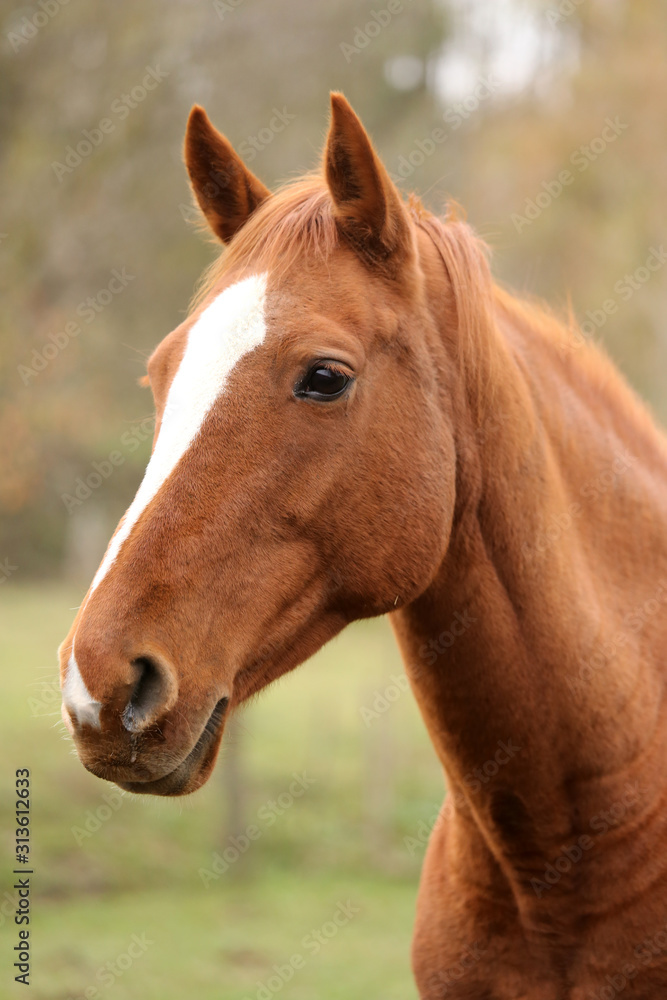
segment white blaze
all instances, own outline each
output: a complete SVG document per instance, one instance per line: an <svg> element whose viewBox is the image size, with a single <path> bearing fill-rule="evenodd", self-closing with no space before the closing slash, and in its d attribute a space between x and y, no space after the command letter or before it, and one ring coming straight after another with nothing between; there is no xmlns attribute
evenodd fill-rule
<svg viewBox="0 0 667 1000"><path fill-rule="evenodd" d="M229 374L243 356L263 342L266 331L264 312L266 274L252 276L227 288L209 305L189 331L185 352L169 390L158 438L140 487L110 543L104 558L93 580L91 592L97 587L114 561L140 515L155 496L195 438L212 406L224 389Z"/></svg>
<svg viewBox="0 0 667 1000"><path fill-rule="evenodd" d="M121 548L142 513L158 492L196 437L207 415L225 387L229 374L241 358L263 342L266 332L264 309L267 277L266 273L249 277L227 288L208 306L190 329L184 354L169 390L158 437L143 479L133 501L120 523L92 583L90 594L96 589L116 559ZM63 692L64 703L83 722L98 724L99 706L88 692L75 659L73 645Z"/></svg>
<svg viewBox="0 0 667 1000"><path fill-rule="evenodd" d="M63 702L71 715L75 716L80 725L85 723L99 728L99 715L101 707L101 703L94 700L88 691L77 664L75 656L73 643L65 681L62 689L63 697Z"/></svg>

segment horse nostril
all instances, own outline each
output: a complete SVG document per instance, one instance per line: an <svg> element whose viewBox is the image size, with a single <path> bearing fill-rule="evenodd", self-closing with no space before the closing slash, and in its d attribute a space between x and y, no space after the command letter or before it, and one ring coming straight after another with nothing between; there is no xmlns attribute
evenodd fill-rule
<svg viewBox="0 0 667 1000"><path fill-rule="evenodd" d="M129 732L139 732L155 721L175 703L177 691L176 681L169 667L152 655L143 655L132 661L132 665L137 673L137 679L133 693L122 715L123 724Z"/></svg>

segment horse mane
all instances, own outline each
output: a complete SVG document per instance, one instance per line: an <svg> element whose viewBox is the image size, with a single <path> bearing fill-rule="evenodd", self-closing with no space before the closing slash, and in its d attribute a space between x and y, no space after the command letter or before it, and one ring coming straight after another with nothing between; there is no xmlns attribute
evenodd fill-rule
<svg viewBox="0 0 667 1000"><path fill-rule="evenodd" d="M445 218L435 216L425 210L418 199L411 197L409 204L411 214L417 226L428 234L438 251L448 277L455 314L450 327L454 330L453 347L477 423L481 424L493 401L498 352L494 314L495 287L489 265L489 248L474 232L465 220L459 206L454 202L448 203Z"/></svg>
<svg viewBox="0 0 667 1000"><path fill-rule="evenodd" d="M490 249L474 232L461 216L458 205L451 203L444 219L431 215L416 200L410 206L417 225L427 231L437 246L449 277L456 313L454 346L478 428L494 409L496 391L504 369L503 356L509 350L499 330L499 323L525 332L546 356L548 366L560 369L569 380L584 379L599 398L606 401L611 420L622 414L625 423L664 445L662 435L657 435L654 420L646 405L622 377L600 343L583 335L570 302L561 316L541 300L518 295L494 281L489 268Z"/></svg>
<svg viewBox="0 0 667 1000"><path fill-rule="evenodd" d="M448 202L443 218L428 212L416 195L410 195L406 207L414 225L428 234L436 246L449 279L455 315L453 345L478 423L493 405L497 369L503 353L498 334L498 318L531 330L532 335L544 342L564 364L581 366L598 386L627 398L634 397L598 346L584 338L570 307L562 318L540 300L527 300L500 286L492 277L489 265L490 250L485 242L472 230L456 202ZM225 273L251 259L267 271L285 271L297 257L306 263L326 260L341 243L329 190L321 174L312 172L282 186L258 208L204 273L194 296L192 308L199 306L213 291ZM635 409L644 408L635 400Z"/></svg>

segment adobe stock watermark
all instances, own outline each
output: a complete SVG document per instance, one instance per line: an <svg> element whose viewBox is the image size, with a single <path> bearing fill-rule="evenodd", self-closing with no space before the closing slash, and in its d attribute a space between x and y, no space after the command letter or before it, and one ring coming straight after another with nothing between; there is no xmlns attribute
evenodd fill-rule
<svg viewBox="0 0 667 1000"><path fill-rule="evenodd" d="M94 810L88 809L85 813L81 825L72 825L70 830L74 839L78 846L98 832L102 827L121 807L124 801L124 796L119 788L112 786L102 795L103 803Z"/></svg>
<svg viewBox="0 0 667 1000"><path fill-rule="evenodd" d="M571 347L577 348L587 343L589 339L605 325L609 317L617 313L621 304L629 301L637 291L641 290L651 278L653 274L662 269L667 261L667 252L662 245L658 247L650 247L645 261L631 273L627 273L615 282L613 288L615 295L605 299L597 309L588 309L585 314L585 319L579 324L579 329L575 331Z"/></svg>
<svg viewBox="0 0 667 1000"><path fill-rule="evenodd" d="M436 637L421 645L419 651L419 655L425 661L427 666L433 665L441 655L445 653L447 649L451 648L459 637L463 635L478 619L466 609L462 612L455 612L454 617L448 627Z"/></svg>
<svg viewBox="0 0 667 1000"><path fill-rule="evenodd" d="M476 444L482 448L489 446L495 443L504 431L512 432L512 426L505 412L499 411L487 415L479 425L475 429L474 433Z"/></svg>
<svg viewBox="0 0 667 1000"><path fill-rule="evenodd" d="M339 47L347 63L351 62L354 57L366 49L373 39L377 37L393 20L397 16L403 13L405 9L405 2L410 4L411 0L388 0L386 7L371 11L369 19L365 24L356 26L353 33L352 42L340 42Z"/></svg>
<svg viewBox="0 0 667 1000"><path fill-rule="evenodd" d="M273 139L298 117L294 114L290 113L284 105L281 109L274 107L270 118L266 126L258 130L257 134L246 137L238 146L238 150L245 162L251 162L263 150L272 143ZM202 187L201 194L207 200L213 200L217 194L227 189L231 185L236 183L236 173L232 170L228 171L218 168L214 168L209 171L206 182ZM193 204L181 203L178 208L184 221L198 223L202 217L201 211Z"/></svg>
<svg viewBox="0 0 667 1000"><path fill-rule="evenodd" d="M209 170L205 184L201 188L200 192L205 201L213 201L220 193L225 191L234 184L236 175L233 168L222 169L215 167ZM191 203L181 203L178 208L184 221L191 223L199 223L202 219L202 213L198 206Z"/></svg>
<svg viewBox="0 0 667 1000"><path fill-rule="evenodd" d="M419 654L427 667L436 663L437 659L453 646L457 639L479 620L466 609L462 612L457 611L447 629L443 630L438 637L431 639L420 647ZM404 674L392 674L388 685L383 689L375 692L370 703L359 708L364 725L368 728L371 722L385 714L399 699L401 695L410 690L410 683ZM424 664L417 664L411 671L416 679L424 669Z"/></svg>
<svg viewBox="0 0 667 1000"><path fill-rule="evenodd" d="M389 171L392 182L397 183L408 178L443 144L447 141L449 133L457 130L477 111L482 103L490 98L501 86L501 81L495 74L491 73L480 79L467 97L446 109L441 117L447 128L436 127L424 138L414 140L412 149L405 155L399 155L395 172Z"/></svg>
<svg viewBox="0 0 667 1000"><path fill-rule="evenodd" d="M294 772L292 781L287 790L278 795L276 800L269 800L261 806L257 812L257 822L248 825L240 835L227 837L227 846L220 852L213 852L210 867L198 869L198 874L205 888L209 888L212 883L218 879L247 852L253 842L258 841L266 830L273 826L278 819L316 782L315 778L309 777L305 772L300 774Z"/></svg>
<svg viewBox="0 0 667 1000"><path fill-rule="evenodd" d="M18 891L12 893L5 891L0 899L0 927L2 927L9 918L13 925L14 918L18 909L20 899Z"/></svg>
<svg viewBox="0 0 667 1000"><path fill-rule="evenodd" d="M524 555L530 557L536 552L543 554L558 543L566 532L570 530L587 508L605 496L618 485L619 477L625 475L636 463L636 457L625 452L615 455L610 465L586 481L579 489L580 500L571 501L565 510L558 514L551 514L534 539L524 542L522 548Z"/></svg>
<svg viewBox="0 0 667 1000"><path fill-rule="evenodd" d="M119 122L125 121L129 116L168 75L169 71L161 70L158 64L154 67L146 66L146 71L141 81L112 101L109 110L109 115L103 117L91 129L83 129L81 133L82 138L66 147L62 162L57 160L52 161L51 168L60 183L88 158L103 142L107 136L115 132Z"/></svg>
<svg viewBox="0 0 667 1000"><path fill-rule="evenodd" d="M70 0L37 0L37 9L30 15L24 16L19 23L6 33L6 37L15 54L39 34L41 29L49 23Z"/></svg>
<svg viewBox="0 0 667 1000"><path fill-rule="evenodd" d="M123 450L117 449L112 450L103 460L91 462L91 471L83 476L78 476L75 480L71 493L66 492L61 494L61 499L69 515L82 506L103 483L110 478L115 469L125 464L128 455L137 451L141 444L153 438L155 423L155 416L146 418L138 424L121 435L120 443Z"/></svg>
<svg viewBox="0 0 667 1000"><path fill-rule="evenodd" d="M501 769L507 765L522 751L522 747L514 745L512 739L505 741L499 740L494 755L483 763L465 774L462 780L464 786L472 793L477 793L497 776ZM466 802L464 793L448 791L444 804L438 809L429 822L420 821L413 836L404 836L404 846L412 858L420 849L425 847L433 831L453 813L457 807L461 806Z"/></svg>
<svg viewBox="0 0 667 1000"><path fill-rule="evenodd" d="M512 213L510 220L518 234L539 218L561 195L566 188L574 183L577 174L585 172L617 139L629 126L617 116L613 118L606 118L600 134L589 142L580 146L570 154L569 162L575 170L564 168L554 178L542 182L541 189L533 198L526 199L523 213Z"/></svg>
<svg viewBox="0 0 667 1000"><path fill-rule="evenodd" d="M28 697L28 705L31 717L36 718L49 716L55 714L59 709L62 699L62 695L58 676L34 682L36 686L40 684L41 688L39 695Z"/></svg>
<svg viewBox="0 0 667 1000"><path fill-rule="evenodd" d="M667 953L667 924L655 934L645 938L641 943L635 946L632 953L634 961L625 963L614 973L605 975L605 984L598 990L590 995L590 1000L615 1000L629 984L633 980L643 971L647 968L654 967L656 958L662 959Z"/></svg>
<svg viewBox="0 0 667 1000"><path fill-rule="evenodd" d="M412 677L417 678L426 667L435 664L439 656L443 655L478 619L466 609L462 612L457 611L447 629L443 630L436 638L431 639L420 647L419 654L423 661L412 668ZM410 684L405 674L392 674L389 683L381 690L376 691L371 698L370 704L362 705L359 710L364 725L368 728L372 722L382 716L398 701L402 694L410 690Z"/></svg>
<svg viewBox="0 0 667 1000"><path fill-rule="evenodd" d="M403 674L391 675L391 682L381 691L375 692L370 705L359 707L360 714L365 726L369 727L372 721L379 718L387 712L391 706L397 702L403 693L409 691L410 687L407 677Z"/></svg>
<svg viewBox="0 0 667 1000"><path fill-rule="evenodd" d="M9 557L5 557L0 563L0 585L6 583L9 578L16 572L18 571L18 566L12 563Z"/></svg>
<svg viewBox="0 0 667 1000"><path fill-rule="evenodd" d="M76 320L69 320L62 329L48 334L48 342L41 349L33 348L31 355L30 364L21 364L17 366L17 371L24 385L29 385L69 344L72 340L80 335L84 326L90 325L125 288L136 276L127 273L126 267L111 270L111 278L105 287L80 302L75 309Z"/></svg>
<svg viewBox="0 0 667 1000"><path fill-rule="evenodd" d="M623 616L622 627L604 642L598 644L594 652L584 660L579 662L576 676L567 678L568 687L575 696L579 696L588 686L595 675L606 668L619 651L629 644L632 638L643 630L648 621L667 607L667 581L663 578L653 596L638 604Z"/></svg>
<svg viewBox="0 0 667 1000"><path fill-rule="evenodd" d="M283 132L287 125L296 120L297 115L290 113L284 105L281 109L273 108L271 117L266 126L258 130L256 135L246 137L239 145L238 150L244 161L250 162L264 149L271 144L275 136Z"/></svg>
<svg viewBox="0 0 667 1000"><path fill-rule="evenodd" d="M458 961L446 969L430 975L424 984L426 989L423 1000L443 1000L449 994L450 986L460 982L481 959L488 949L488 945L476 940L470 945L463 949L459 956Z"/></svg>
<svg viewBox="0 0 667 1000"><path fill-rule="evenodd" d="M295 973L305 968L308 958L318 956L322 950L360 911L361 909L349 899L344 902L339 900L332 916L318 928L313 928L302 938L300 945L303 950L293 953L282 965L274 964L271 975L265 980L256 982L257 990L252 996L246 996L243 1000L269 1000L283 989L285 985L293 979Z"/></svg>
<svg viewBox="0 0 667 1000"><path fill-rule="evenodd" d="M150 947L154 945L154 941L148 939L146 932L141 934L133 933L129 939L126 949L113 960L105 963L96 970L95 981L98 985L91 985L86 988L83 993L76 996L69 995L68 1000L98 1000L102 995L104 991L111 987L129 971L137 960L143 957Z"/></svg>
<svg viewBox="0 0 667 1000"><path fill-rule="evenodd" d="M583 834L573 843L565 847L557 858L551 863L546 864L542 878L531 878L530 883L536 896L540 898L551 889L583 859L584 855L595 847L596 839L601 837L611 829L618 827L639 802L643 796L638 782L627 782L624 790L623 795L606 810L601 811L590 820L589 827L595 835Z"/></svg>
<svg viewBox="0 0 667 1000"><path fill-rule="evenodd" d="M587 0L561 0L556 6L550 8L545 11L545 17L547 22L550 26L554 26L565 21L575 13L575 12Z"/></svg>
<svg viewBox="0 0 667 1000"><path fill-rule="evenodd" d="M245 2L245 0L213 0L213 7L218 17L223 20L226 15L233 12Z"/></svg>

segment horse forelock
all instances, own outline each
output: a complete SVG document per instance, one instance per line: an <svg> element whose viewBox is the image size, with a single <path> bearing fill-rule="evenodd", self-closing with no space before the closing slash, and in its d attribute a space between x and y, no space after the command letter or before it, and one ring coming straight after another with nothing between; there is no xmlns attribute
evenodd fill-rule
<svg viewBox="0 0 667 1000"><path fill-rule="evenodd" d="M325 261L339 245L339 235L334 216L334 209L329 191L322 177L314 174L304 176L282 187L262 203L204 273L195 294L192 305L195 309L214 292L226 274L236 268L245 268L250 264L277 277L297 260L301 261L305 258Z"/></svg>

